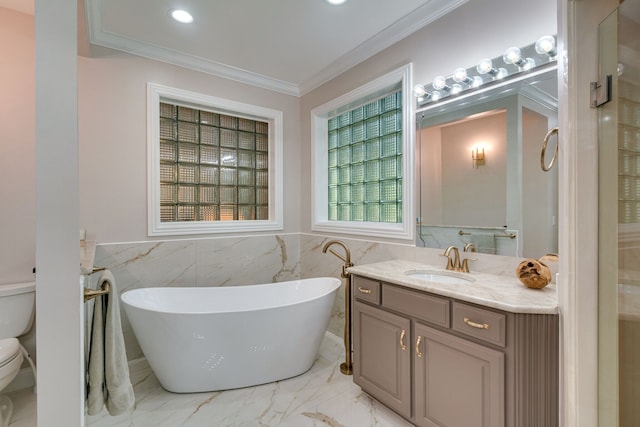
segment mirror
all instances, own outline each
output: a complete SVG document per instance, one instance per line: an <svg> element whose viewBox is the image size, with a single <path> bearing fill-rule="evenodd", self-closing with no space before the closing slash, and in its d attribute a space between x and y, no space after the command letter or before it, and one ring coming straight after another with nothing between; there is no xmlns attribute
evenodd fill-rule
<svg viewBox="0 0 640 427"><path fill-rule="evenodd" d="M557 68L553 66L542 73L513 82L419 109L417 115L417 152L419 180L419 207L416 245L436 248L473 243L478 252L502 255L538 258L547 253L557 253L558 211L558 167L544 173L541 167L541 148L547 131L557 125ZM549 142L545 160L547 166L557 145L555 137Z"/></svg>

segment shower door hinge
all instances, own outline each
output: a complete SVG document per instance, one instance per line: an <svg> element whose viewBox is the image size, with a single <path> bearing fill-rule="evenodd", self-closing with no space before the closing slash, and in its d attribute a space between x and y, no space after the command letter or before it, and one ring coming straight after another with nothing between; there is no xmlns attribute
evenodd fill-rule
<svg viewBox="0 0 640 427"><path fill-rule="evenodd" d="M611 101L612 83L612 75L608 75L604 78L602 78L596 82L591 82L590 85L591 93L590 98L591 102L590 105L593 109L601 106L610 101Z"/></svg>

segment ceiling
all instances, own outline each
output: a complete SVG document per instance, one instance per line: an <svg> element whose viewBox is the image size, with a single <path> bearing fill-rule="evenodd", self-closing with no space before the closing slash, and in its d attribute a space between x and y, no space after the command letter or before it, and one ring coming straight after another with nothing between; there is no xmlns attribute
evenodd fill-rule
<svg viewBox="0 0 640 427"><path fill-rule="evenodd" d="M468 0L350 0L338 7L319 0L85 0L89 41L93 44L156 59L299 97L453 10ZM170 19L168 11L178 7L188 10L195 16L193 24L180 24ZM33 0L0 0L0 7L7 7L27 13L30 7L33 14Z"/></svg>

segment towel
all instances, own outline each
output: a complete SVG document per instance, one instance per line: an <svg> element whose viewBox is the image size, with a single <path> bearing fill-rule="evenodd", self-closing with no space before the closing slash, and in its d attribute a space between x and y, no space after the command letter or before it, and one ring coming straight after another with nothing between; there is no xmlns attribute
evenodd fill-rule
<svg viewBox="0 0 640 427"><path fill-rule="evenodd" d="M477 252L491 254L496 254L496 246L495 237L493 233L475 233L475 232L471 234L470 241L475 245Z"/></svg>
<svg viewBox="0 0 640 427"><path fill-rule="evenodd" d="M133 409L135 398L130 379L121 324L118 295L113 274L108 270L104 270L98 280L98 288L102 288L107 282L110 287L110 292L95 299L88 368L88 379L87 414L92 415L100 413L105 405L110 415L118 415Z"/></svg>

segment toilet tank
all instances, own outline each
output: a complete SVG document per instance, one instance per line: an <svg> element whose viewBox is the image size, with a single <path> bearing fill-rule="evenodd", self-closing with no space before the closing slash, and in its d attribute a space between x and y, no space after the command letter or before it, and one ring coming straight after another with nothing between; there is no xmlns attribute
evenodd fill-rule
<svg viewBox="0 0 640 427"><path fill-rule="evenodd" d="M25 283L7 284L0 284L0 339L17 337L29 331L31 327L34 315L35 297L35 282L23 282Z"/></svg>

